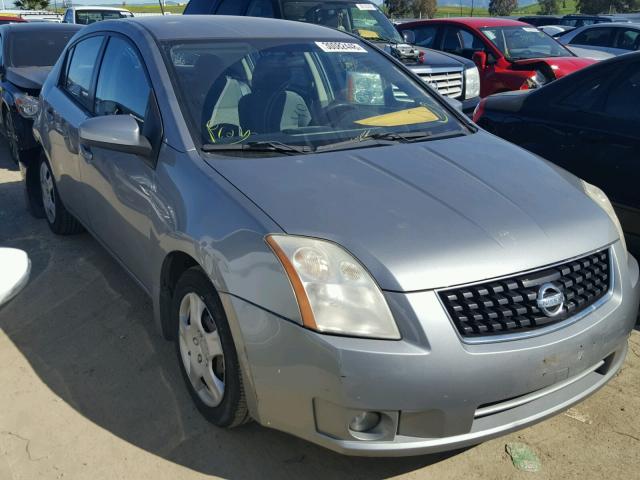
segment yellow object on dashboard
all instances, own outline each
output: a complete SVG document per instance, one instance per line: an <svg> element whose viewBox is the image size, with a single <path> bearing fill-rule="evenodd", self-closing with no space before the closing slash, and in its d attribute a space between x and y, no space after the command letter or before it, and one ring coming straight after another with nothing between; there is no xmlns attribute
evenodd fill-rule
<svg viewBox="0 0 640 480"><path fill-rule="evenodd" d="M409 109L381 115L371 117L355 121L354 123L367 126L388 127L433 122L440 120L441 119L425 106L418 107Z"/></svg>
<svg viewBox="0 0 640 480"><path fill-rule="evenodd" d="M357 32L360 37L367 39L376 39L380 38L379 34L376 32L371 30L363 29L358 29Z"/></svg>

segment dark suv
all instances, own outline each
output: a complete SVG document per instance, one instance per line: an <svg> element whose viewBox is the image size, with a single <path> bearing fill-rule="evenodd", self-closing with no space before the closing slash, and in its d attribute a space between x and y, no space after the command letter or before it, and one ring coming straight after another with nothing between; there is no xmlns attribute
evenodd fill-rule
<svg viewBox="0 0 640 480"><path fill-rule="evenodd" d="M571 15L566 15L556 24L571 27L582 27L582 26L600 23L623 22L628 22L632 21L628 17L609 15L588 15L575 14Z"/></svg>
<svg viewBox="0 0 640 480"><path fill-rule="evenodd" d="M412 45L401 36L387 17L380 11L376 5L367 0L191 0L184 11L184 15L197 14L236 15L285 19L323 25L360 36L397 58L411 70L445 97L461 101L463 112L471 114L479 102L480 82L478 70L472 61L458 56Z"/></svg>

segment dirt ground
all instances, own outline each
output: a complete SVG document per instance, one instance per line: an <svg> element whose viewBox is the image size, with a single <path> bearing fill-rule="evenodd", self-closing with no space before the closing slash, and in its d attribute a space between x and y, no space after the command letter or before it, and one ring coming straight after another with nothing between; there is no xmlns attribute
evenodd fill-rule
<svg viewBox="0 0 640 480"><path fill-rule="evenodd" d="M454 454L396 459L346 458L292 437L254 424L228 432L215 428L199 417L182 383L173 347L154 330L149 299L88 234L64 238L54 236L43 220L34 220L25 212L20 174L10 161L5 148L0 146L0 245L25 249L32 259L32 278L24 291L0 311L0 479L123 479L280 478L291 479L388 478L435 479L635 479L640 476L640 331L633 331L627 362L619 375L603 389L572 410L533 427ZM536 474L517 470L505 451L506 442L525 442L539 457L542 467Z"/></svg>

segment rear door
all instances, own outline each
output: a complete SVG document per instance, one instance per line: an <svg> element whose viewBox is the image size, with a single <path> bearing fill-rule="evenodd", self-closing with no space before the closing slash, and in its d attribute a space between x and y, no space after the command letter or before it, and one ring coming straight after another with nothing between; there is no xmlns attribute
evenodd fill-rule
<svg viewBox="0 0 640 480"><path fill-rule="evenodd" d="M60 195L66 207L83 223L87 224L88 214L85 201L85 187L82 181L80 168L81 160L81 153L79 149L78 134L79 127L89 116L93 101L93 86L96 75L96 65L105 39L101 34L83 38L68 49L62 72L56 87L52 89L43 104L43 113L46 119L45 126L51 164Z"/></svg>
<svg viewBox="0 0 640 480"><path fill-rule="evenodd" d="M91 212L90 225L93 232L100 240L144 286L149 287L151 274L146 255L153 227L151 218L156 218L161 204L156 180L155 159L146 158L133 154L82 145L83 156L81 168L83 180L90 186L86 198L88 208ZM140 125L141 131L155 146L159 147L162 133L160 116L145 65L136 47L125 37L113 34L109 37L99 69L95 89L93 115L129 115L135 118Z"/></svg>

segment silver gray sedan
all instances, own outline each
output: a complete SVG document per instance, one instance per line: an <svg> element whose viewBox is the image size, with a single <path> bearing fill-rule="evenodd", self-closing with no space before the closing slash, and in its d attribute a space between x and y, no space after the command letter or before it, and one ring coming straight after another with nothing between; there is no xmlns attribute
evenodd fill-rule
<svg viewBox="0 0 640 480"><path fill-rule="evenodd" d="M459 448L527 426L566 409L603 386L621 367L639 307L638 263L626 250L619 223L605 193L549 163L478 129L400 64L359 38L318 26L256 18L189 16L106 21L88 26L72 39L44 86L34 132L44 151L39 161L25 167L27 194L32 211L45 217L54 233L71 234L86 229L112 254L151 297L158 326L165 337L175 342L178 362L195 405L206 418L220 427L232 427L253 420L349 455L412 455Z"/></svg>

